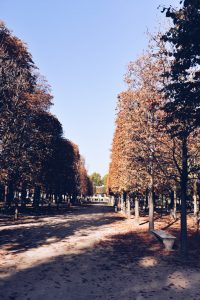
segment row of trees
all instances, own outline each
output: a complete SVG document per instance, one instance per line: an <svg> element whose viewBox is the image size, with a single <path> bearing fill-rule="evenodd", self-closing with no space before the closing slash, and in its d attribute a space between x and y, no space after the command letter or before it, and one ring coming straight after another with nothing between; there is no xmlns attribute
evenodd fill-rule
<svg viewBox="0 0 200 300"><path fill-rule="evenodd" d="M136 203L134 207L138 207L138 199L148 197L149 209L149 230L153 229L154 225L153 218L156 195L172 195L175 206L177 193L181 200L181 250L183 255L187 256L187 201L193 200L196 225L199 220L198 214L199 208L197 203L199 190L198 181L200 177L200 133L199 129L200 121L200 40L200 1L191 0L185 0L179 9L169 8L164 8L163 13L172 20L172 25L166 33L160 33L151 37L148 49L138 60L129 63L128 70L125 78L128 88L118 96L116 125L112 147L112 156L109 173L109 187L112 192L125 194L130 193L134 196Z"/></svg>
<svg viewBox="0 0 200 300"><path fill-rule="evenodd" d="M107 174L102 177L98 172L94 172L90 175L90 179L93 185L93 192L96 193L96 187L103 187L103 192L101 193L106 193L107 189L107 182L108 174Z"/></svg>
<svg viewBox="0 0 200 300"><path fill-rule="evenodd" d="M21 198L22 204L26 205L27 193L34 195L33 201L34 207L39 205L41 193L46 194L46 198L50 200L54 198L56 202L60 201L64 196L68 196L75 201L77 195L83 195L92 193L92 185L87 173L84 160L81 156L77 145L63 137L63 131L62 126L56 117L49 112L50 107L52 104L52 97L50 93L50 88L45 80L39 73L26 46L21 40L14 36L2 21L0 24L0 164L1 168L0 179L1 186L0 191L1 200L5 200L6 204L10 206L14 200Z"/></svg>

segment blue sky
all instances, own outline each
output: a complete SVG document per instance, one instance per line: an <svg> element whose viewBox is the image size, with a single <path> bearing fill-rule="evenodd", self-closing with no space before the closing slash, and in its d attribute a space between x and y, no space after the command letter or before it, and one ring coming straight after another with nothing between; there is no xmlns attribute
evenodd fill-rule
<svg viewBox="0 0 200 300"><path fill-rule="evenodd" d="M114 126L116 100L117 94L124 90L123 78L128 62L135 59L145 49L147 42L145 31L156 31L160 22L165 16L156 8L160 5L178 5L179 0L56 0L0 0L0 18L5 21L9 29L13 30L14 34L26 42L40 73L45 76L51 86L54 97L54 105L51 110L58 118L63 126L65 136L78 144L81 153L85 158L89 173L96 171L104 175L108 170Z"/></svg>

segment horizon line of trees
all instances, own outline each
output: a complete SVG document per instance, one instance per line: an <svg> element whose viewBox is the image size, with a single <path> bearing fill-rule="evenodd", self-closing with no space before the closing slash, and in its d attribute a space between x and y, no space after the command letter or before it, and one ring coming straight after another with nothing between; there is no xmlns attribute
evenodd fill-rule
<svg viewBox="0 0 200 300"><path fill-rule="evenodd" d="M177 9L170 7L162 10L171 21L170 27L165 33L160 32L155 35L150 36L149 46L145 53L136 60L129 63L125 79L128 89L118 94L116 122L113 140L108 182L110 193L121 198L125 201L132 196L135 202L135 215L139 218L139 201L148 201L149 217L149 230L154 229L154 211L157 200L170 197L174 214L176 220L176 209L177 197L179 198L181 210L181 253L185 258L188 252L187 235L187 206L190 201L194 207L195 224L197 228L199 223L200 171L200 53L200 2L195 0L180 1L181 6Z"/></svg>
<svg viewBox="0 0 200 300"><path fill-rule="evenodd" d="M101 176L98 172L94 172L90 175L90 179L92 183L93 189L93 194L103 194L107 193L108 189L107 188L108 174L106 174L103 176Z"/></svg>
<svg viewBox="0 0 200 300"><path fill-rule="evenodd" d="M12 34L12 33L1 20L0 25L0 164L1 168L0 179L0 200L5 202L8 207L15 203L19 203L19 200L25 206L28 198L33 197L33 206L38 207L42 196L51 203L53 201L58 203L67 197L73 202L76 202L77 196L92 194L92 185L85 166L85 162L79 151L78 146L71 141L63 137L63 131L62 126L58 119L49 112L53 98L50 92L50 87L44 78L40 75L31 55L28 50L26 44Z"/></svg>

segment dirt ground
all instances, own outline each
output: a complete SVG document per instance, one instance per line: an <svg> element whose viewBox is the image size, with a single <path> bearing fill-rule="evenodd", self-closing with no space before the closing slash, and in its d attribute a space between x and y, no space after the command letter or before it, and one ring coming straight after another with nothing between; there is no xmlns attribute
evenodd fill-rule
<svg viewBox="0 0 200 300"><path fill-rule="evenodd" d="M75 207L70 211L56 215L34 217L29 216L23 217L17 222L11 221L4 218L0 218L0 243L1 247L0 254L0 299L7 300L49 300L53 299L64 300L85 300L102 299L106 300L117 299L121 300L144 299L195 299L200 300L200 272L199 253L200 243L199 237L193 232L192 221L189 217L190 228L189 235L190 254L186 263L182 262L179 255L179 221L171 224L168 216L156 217L156 229L163 228L177 237L175 249L169 252L163 249L163 245L153 236L147 232L148 225L146 216L141 218L139 227L135 227L133 219L125 219L121 213L113 213L113 207L95 205L84 207Z"/></svg>

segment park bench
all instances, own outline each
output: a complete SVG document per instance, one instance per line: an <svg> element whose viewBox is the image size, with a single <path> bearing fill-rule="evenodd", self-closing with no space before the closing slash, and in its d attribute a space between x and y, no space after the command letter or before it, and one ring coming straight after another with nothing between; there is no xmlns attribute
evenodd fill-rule
<svg viewBox="0 0 200 300"><path fill-rule="evenodd" d="M172 250L176 237L162 230L151 230L151 234L152 232L158 239L162 240L162 241L164 245L166 250Z"/></svg>

